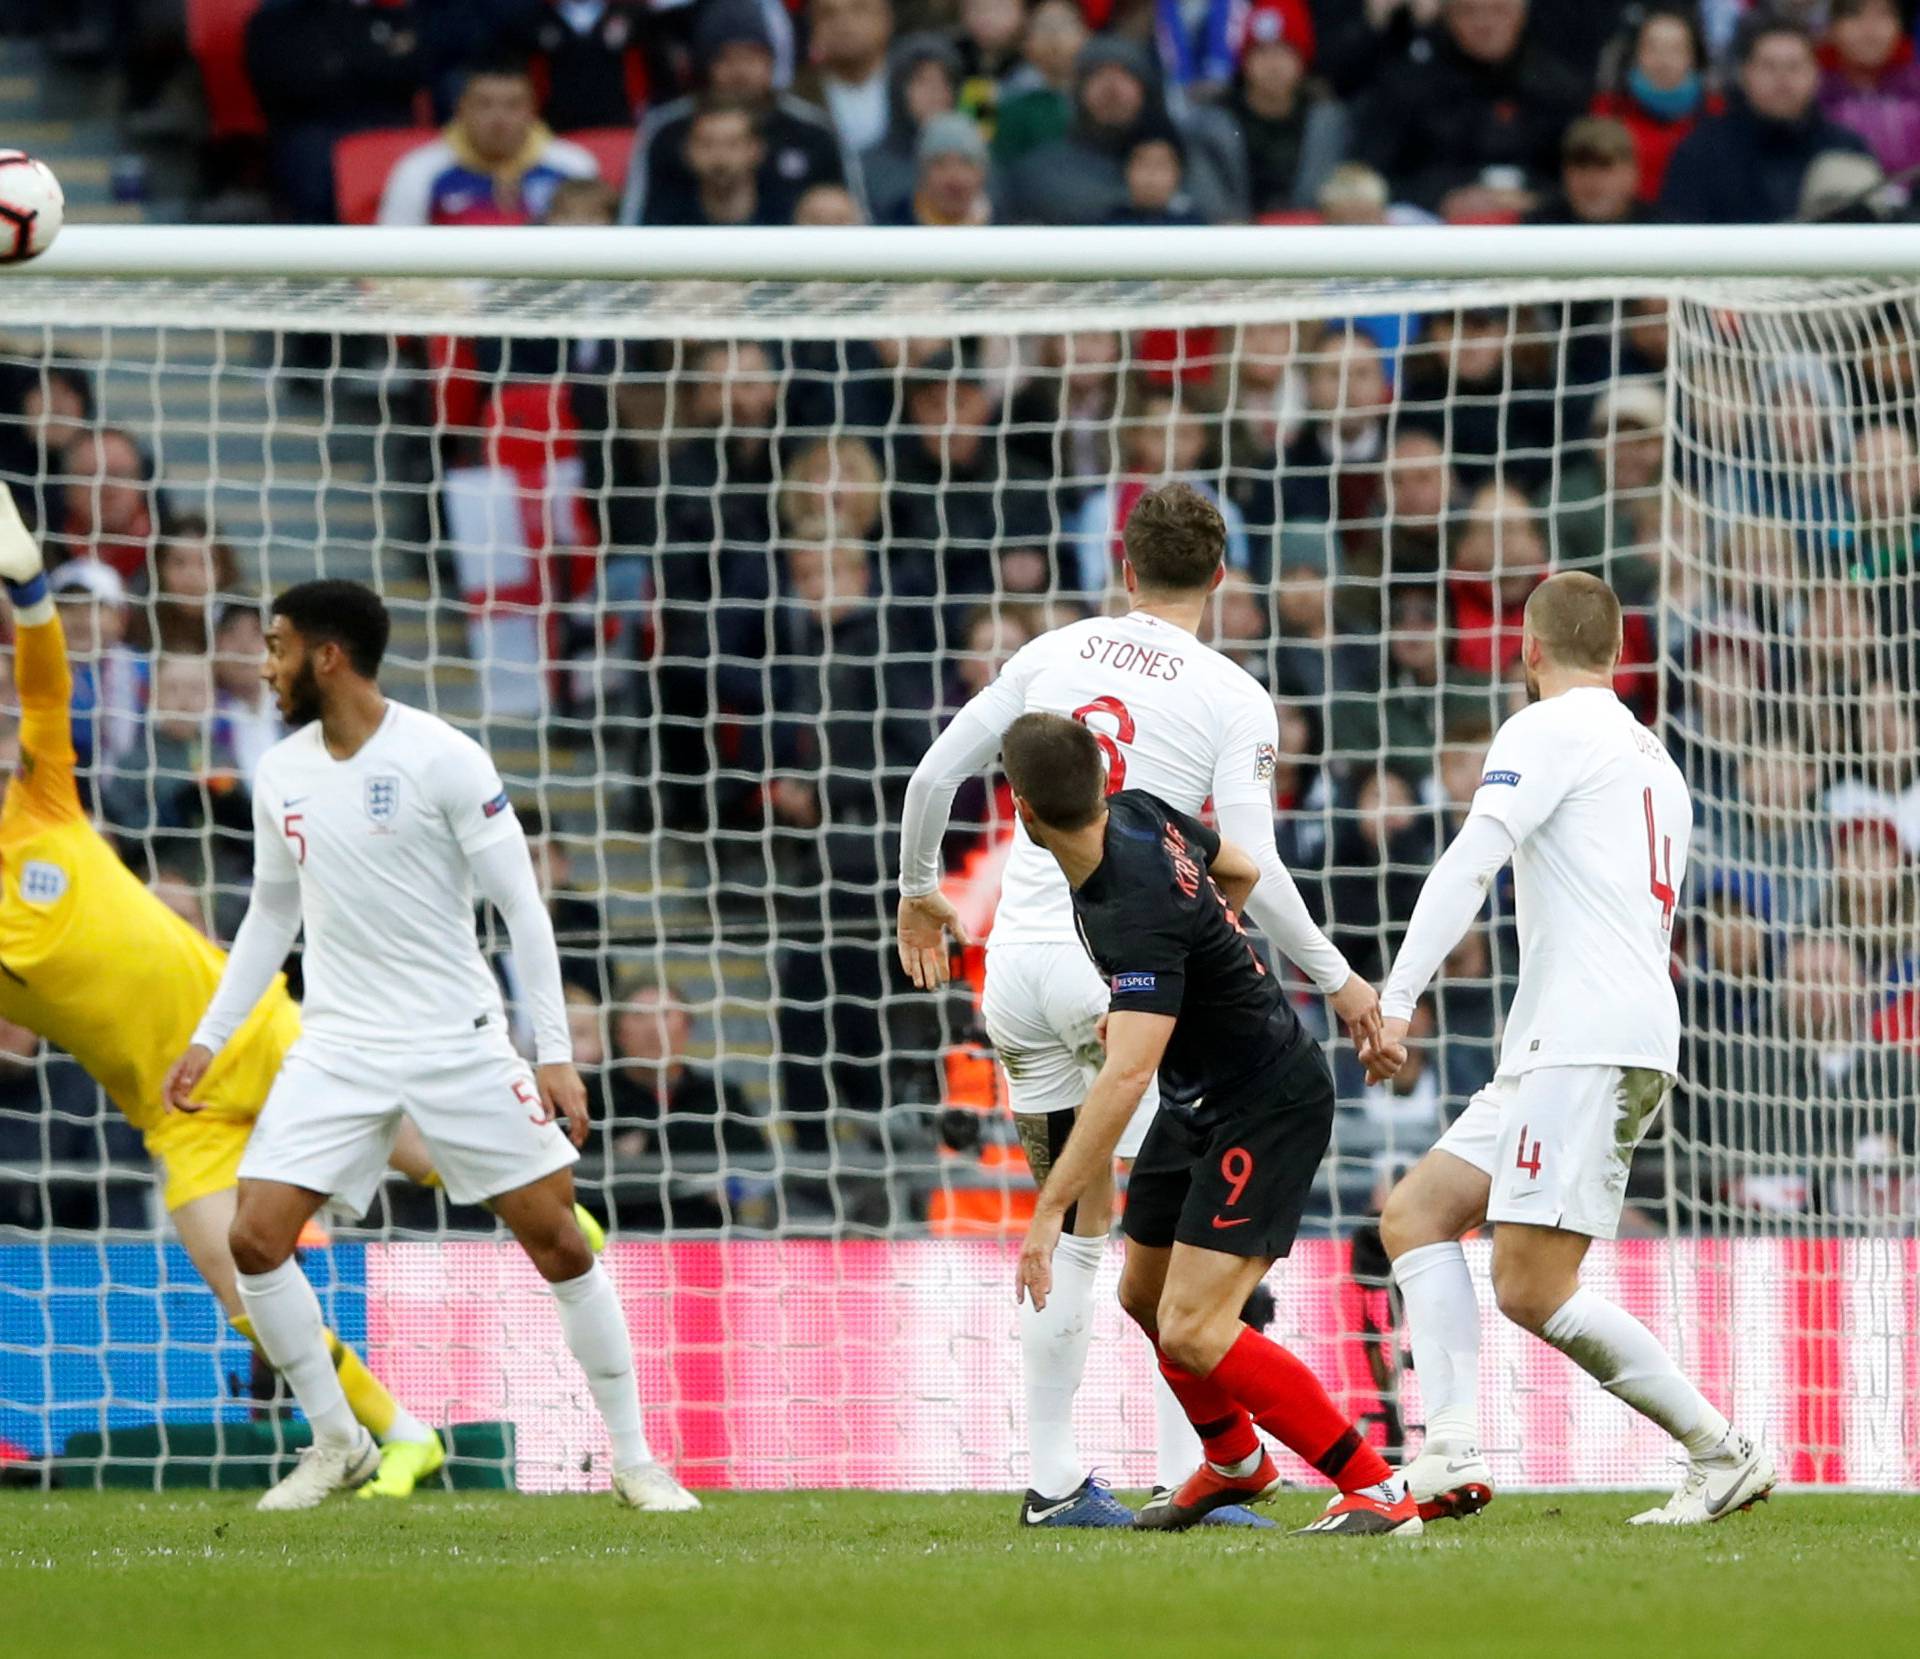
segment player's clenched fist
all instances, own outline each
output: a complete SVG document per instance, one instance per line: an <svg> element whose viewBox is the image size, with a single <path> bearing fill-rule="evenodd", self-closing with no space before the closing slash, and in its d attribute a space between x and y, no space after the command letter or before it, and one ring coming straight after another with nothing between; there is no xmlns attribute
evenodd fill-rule
<svg viewBox="0 0 1920 1659"><path fill-rule="evenodd" d="M213 1060L213 1052L203 1044L193 1044L171 1066L163 1083L163 1099L167 1109L190 1113L200 1110L202 1103L193 1099L192 1095L203 1079Z"/></svg>
<svg viewBox="0 0 1920 1659"><path fill-rule="evenodd" d="M578 1071L571 1062L543 1064L536 1068L536 1076L545 1122L563 1118L569 1140L577 1147L584 1143L590 1125L586 1089Z"/></svg>

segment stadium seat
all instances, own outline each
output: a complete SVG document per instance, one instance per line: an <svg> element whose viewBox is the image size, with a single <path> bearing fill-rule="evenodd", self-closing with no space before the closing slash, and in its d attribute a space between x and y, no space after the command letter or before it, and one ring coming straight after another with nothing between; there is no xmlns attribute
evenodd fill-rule
<svg viewBox="0 0 1920 1659"><path fill-rule="evenodd" d="M338 220L343 224L367 225L375 222L386 181L401 157L439 137L439 129L430 127L377 128L342 138L334 147L335 198Z"/></svg>
<svg viewBox="0 0 1920 1659"><path fill-rule="evenodd" d="M249 22L262 0L187 0L187 28L189 47L200 69L209 118L210 136L216 140L264 136L266 120L250 84L245 61L245 33Z"/></svg>
<svg viewBox="0 0 1920 1659"><path fill-rule="evenodd" d="M578 130L560 135L566 140L580 145L594 156L602 179L616 190L623 188L635 138L635 129L627 127L602 127Z"/></svg>

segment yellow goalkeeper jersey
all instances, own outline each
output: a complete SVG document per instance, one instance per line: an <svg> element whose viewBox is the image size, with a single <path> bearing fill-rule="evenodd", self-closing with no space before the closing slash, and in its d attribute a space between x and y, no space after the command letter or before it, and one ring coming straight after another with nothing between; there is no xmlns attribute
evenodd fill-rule
<svg viewBox="0 0 1920 1659"><path fill-rule="evenodd" d="M78 798L70 723L71 678L59 618L17 629L15 674L21 711L20 762L0 808L0 1014L70 1052L136 1127L151 1132L165 1118L161 1086L167 1069L185 1048L222 975L226 955L148 891L89 822ZM280 978L216 1058L198 1094L207 1107L195 1120L248 1120L258 1114L287 1048L299 1033L297 1009Z"/></svg>

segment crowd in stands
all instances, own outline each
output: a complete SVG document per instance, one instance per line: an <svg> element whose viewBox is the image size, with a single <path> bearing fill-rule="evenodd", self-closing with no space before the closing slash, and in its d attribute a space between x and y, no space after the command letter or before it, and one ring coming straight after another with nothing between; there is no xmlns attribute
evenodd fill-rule
<svg viewBox="0 0 1920 1659"><path fill-rule="evenodd" d="M1277 697L1276 831L1283 857L1360 972L1384 971L1430 863L1465 815L1494 729L1520 702L1520 609L1549 568L1595 569L1628 607L1620 696L1665 735L1700 799L1692 887L1674 940L1691 1045L1676 1110L1682 1203L1755 1220L1901 1226L1920 1214L1913 1057L1920 1038L1920 799L1914 626L1920 622L1920 318L1902 301L1759 360L1723 409L1674 384L1668 304L1640 298L1197 328L966 339L427 341L380 395L413 399L440 529L492 710L587 734L610 768L597 820L675 849L674 878L710 895L719 936L770 955L777 1073L771 1113L686 1057L695 1013L659 978L618 972L596 883L571 878L567 826L530 825L554 901L609 1168L683 1164L702 1180L649 1179L631 1225L772 1225L804 1212L782 1160L836 1166L899 1131L893 1109L951 1102L974 1011L909 993L892 960L891 886L904 781L939 726L1030 636L1115 601L1120 526L1153 481L1185 476L1219 502L1229 545L1211 636ZM267 0L247 36L285 214L326 217L335 141L430 99L449 121L386 176L378 216L391 223L890 224L1734 220L1838 213L1886 212L1919 139L1920 73L1891 0L1786 7L1563 5L1551 0L1259 0L1247 5L848 1L703 0L680 8ZM87 366L11 356L0 392L0 470L30 486L79 663L75 724L100 818L205 927L230 937L234 916L200 914L210 846L230 906L244 887L247 773L278 728L253 681L260 615L218 530L173 504L141 434L101 423ZM1344 1075L1337 1209L1349 1218L1489 1075L1516 958L1505 884L1419 1014L1420 1062L1380 1089ZM967 881L1008 828L1005 794L988 780L959 798L946 863ZM576 131L632 126L620 188ZM312 71L280 89L261 66L299 40ZM823 1178L823 1212L846 1219L847 1189Z"/></svg>

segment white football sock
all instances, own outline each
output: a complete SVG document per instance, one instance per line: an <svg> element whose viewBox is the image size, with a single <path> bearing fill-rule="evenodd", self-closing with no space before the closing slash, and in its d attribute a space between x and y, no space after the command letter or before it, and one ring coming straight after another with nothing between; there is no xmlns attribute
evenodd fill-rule
<svg viewBox="0 0 1920 1659"><path fill-rule="evenodd" d="M1662 1427L1697 1458L1718 1450L1730 1430L1727 1420L1680 1371L1662 1345L1646 1326L1625 1310L1581 1287L1549 1318L1539 1334L1597 1380L1602 1387Z"/></svg>
<svg viewBox="0 0 1920 1659"><path fill-rule="evenodd" d="M434 1438L433 1431L403 1405L396 1403L396 1413L386 1432L378 1437L382 1445L404 1443L423 1444Z"/></svg>
<svg viewBox="0 0 1920 1659"><path fill-rule="evenodd" d="M1156 1364L1153 1368L1153 1389L1156 1430L1156 1485L1176 1489L1199 1467L1204 1455L1203 1447L1185 1412Z"/></svg>
<svg viewBox="0 0 1920 1659"><path fill-rule="evenodd" d="M354 1446L364 1432L352 1414L336 1373L317 1296L298 1264L291 1259L264 1274L236 1273L236 1284L256 1342L276 1371L284 1378L311 1425L315 1445L337 1447Z"/></svg>
<svg viewBox="0 0 1920 1659"><path fill-rule="evenodd" d="M631 1342L618 1298L610 1279L597 1262L576 1279L551 1283L565 1340L584 1373L610 1437L614 1470L622 1470L652 1461L644 1430Z"/></svg>
<svg viewBox="0 0 1920 1659"><path fill-rule="evenodd" d="M1085 1481L1088 1471L1080 1458L1073 1422L1073 1402L1084 1373L1092 1330L1092 1309L1096 1279L1108 1246L1105 1237L1061 1236L1052 1260L1052 1286L1042 1311L1025 1302L1017 1313L1027 1411L1032 1490L1049 1499L1065 1499Z"/></svg>
<svg viewBox="0 0 1920 1659"><path fill-rule="evenodd" d="M1458 1241L1446 1241L1409 1250L1393 1263L1393 1276L1402 1296L1415 1368L1420 1380L1427 1447L1477 1445L1479 1440L1478 1389L1481 1315L1463 1250Z"/></svg>

